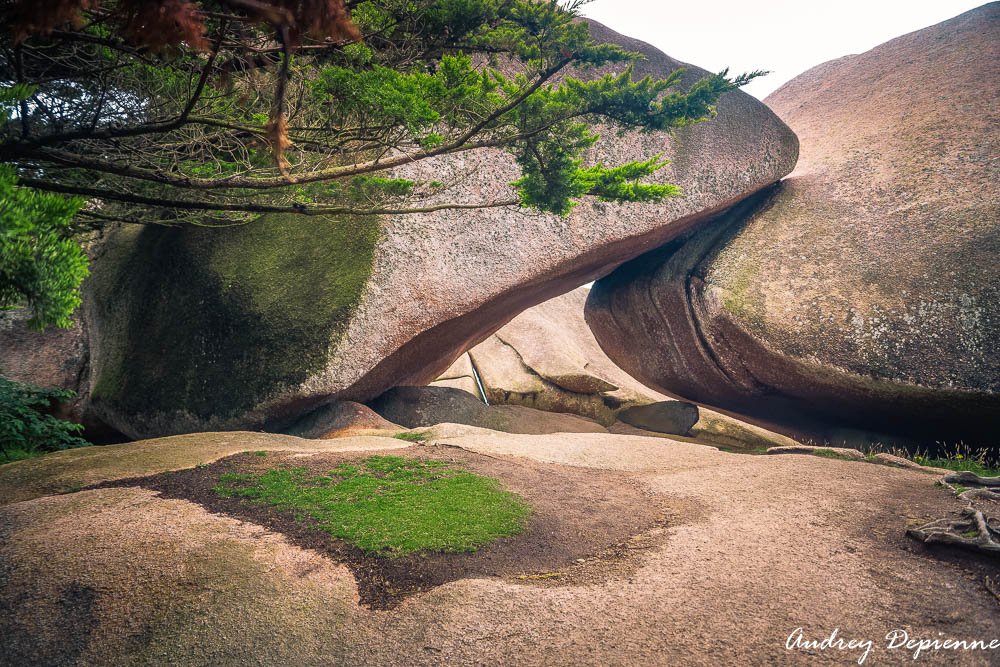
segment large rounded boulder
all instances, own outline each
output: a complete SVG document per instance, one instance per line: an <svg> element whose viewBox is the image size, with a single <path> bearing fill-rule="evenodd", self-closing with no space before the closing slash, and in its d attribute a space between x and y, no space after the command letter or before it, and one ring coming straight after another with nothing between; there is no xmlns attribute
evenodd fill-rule
<svg viewBox="0 0 1000 667"><path fill-rule="evenodd" d="M207 430L258 429L278 430L331 399L368 401L394 386L427 384L448 368L457 357L525 309L596 278L775 182L793 169L797 154L796 136L766 106L738 90L720 98L717 118L673 133L609 135L594 148L593 158L613 165L662 153L674 160L651 180L682 186L684 195L662 203L613 206L595 201L580 204L568 219L512 209L444 211L409 216L323 219L289 216L267 217L248 225L226 229L127 229L119 231L107 258L94 266L88 288L92 394L89 408L106 422L134 438ZM443 157L398 169L397 176L451 184L441 198L479 202L507 189L519 172L511 154L498 150L474 156ZM595 41L617 43L646 55L634 73L662 77L681 67L689 67L680 85L685 88L707 72L679 63L648 45L592 24ZM611 73L611 65L587 76Z"/></svg>
<svg viewBox="0 0 1000 667"><path fill-rule="evenodd" d="M670 394L753 418L762 423L817 438L836 440L897 435L929 441L996 443L995 427L1000 421L1000 121L996 83L1000 78L1000 3L992 3L937 25L901 37L866 52L822 64L791 81L764 100L799 136L802 154L793 175L721 224L700 226L698 230L624 266L595 285L587 306L587 320L610 358L635 377Z"/></svg>

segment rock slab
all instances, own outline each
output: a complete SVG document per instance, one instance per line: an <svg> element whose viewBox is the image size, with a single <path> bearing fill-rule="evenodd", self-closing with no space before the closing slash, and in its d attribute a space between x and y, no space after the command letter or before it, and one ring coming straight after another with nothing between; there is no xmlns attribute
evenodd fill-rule
<svg viewBox="0 0 1000 667"><path fill-rule="evenodd" d="M877 638L904 622L911 638L989 639L1000 634L995 598L986 590L982 566L944 561L903 535L904 518L947 515L965 504L920 472L810 456L741 456L662 439L596 434L536 436L483 432L444 441L487 456L543 462L555 476L584 468L618 471L630 485L673 501L664 515L666 540L647 533L558 571L580 583L570 585L561 577L471 577L413 595L391 613L364 608L351 570L311 549L301 549L272 528L213 513L196 504L135 487L66 492L45 457L12 465L34 471L17 482L0 465L0 493L13 491L24 500L0 508L0 663L7 665L235 664L368 665L457 664L814 664L818 657L784 649L790 628L802 627L804 638L821 640L831 634L830 618L852 631L848 637ZM72 472L87 483L192 466L244 450L321 452L344 451L347 440L302 440L274 434L228 433L191 435L74 452ZM407 443L382 438L352 438L349 447L387 455ZM990 665L992 652L951 652L932 655L964 665ZM892 651L877 641L866 665L912 661L912 654ZM825 653L828 661L854 664L864 650ZM887 529L886 517L893 517L898 530Z"/></svg>
<svg viewBox="0 0 1000 667"><path fill-rule="evenodd" d="M320 407L304 416L285 432L289 435L311 439L329 439L380 431L399 431L402 427L384 419L366 405L348 401L336 401Z"/></svg>
<svg viewBox="0 0 1000 667"><path fill-rule="evenodd" d="M571 414L545 412L522 406L512 405L494 405L488 406L467 392L456 388L437 386L423 387L396 387L379 397L371 403L372 408L385 419L411 429L432 426L444 423L463 424L508 433L537 434L581 432L606 433L606 429L593 420Z"/></svg>
<svg viewBox="0 0 1000 667"><path fill-rule="evenodd" d="M699 411L697 406L683 401L664 401L645 405L634 406L620 412L618 416L621 421L632 426L649 431L661 433L680 435L687 435L691 429L699 420Z"/></svg>

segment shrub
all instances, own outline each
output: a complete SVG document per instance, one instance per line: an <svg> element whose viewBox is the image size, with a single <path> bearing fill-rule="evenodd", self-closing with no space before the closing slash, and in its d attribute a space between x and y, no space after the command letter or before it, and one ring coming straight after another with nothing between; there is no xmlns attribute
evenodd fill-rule
<svg viewBox="0 0 1000 667"><path fill-rule="evenodd" d="M41 455L47 452L89 445L90 443L76 435L84 428L40 411L72 398L76 392L57 388L44 388L31 384L14 382L0 376L0 464Z"/></svg>

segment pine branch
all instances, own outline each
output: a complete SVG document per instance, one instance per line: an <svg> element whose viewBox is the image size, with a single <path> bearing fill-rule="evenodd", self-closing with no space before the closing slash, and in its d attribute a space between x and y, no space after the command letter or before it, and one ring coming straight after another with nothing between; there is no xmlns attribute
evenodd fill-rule
<svg viewBox="0 0 1000 667"><path fill-rule="evenodd" d="M520 205L516 199L474 203L445 203L419 207L375 207L363 208L348 206L331 206L296 204L285 206L245 203L232 203L174 200L141 196L101 189L66 185L33 179L21 179L19 185L44 191L75 195L153 207L161 209L166 208L189 210L239 212L264 214L277 213L293 213L307 216L326 215L400 215L420 213L429 213L445 210L470 210ZM139 224L157 224L131 219L128 221Z"/></svg>

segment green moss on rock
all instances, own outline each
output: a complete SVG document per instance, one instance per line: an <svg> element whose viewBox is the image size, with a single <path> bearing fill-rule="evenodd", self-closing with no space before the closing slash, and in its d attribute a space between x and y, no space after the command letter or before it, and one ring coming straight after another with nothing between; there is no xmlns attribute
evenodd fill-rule
<svg viewBox="0 0 1000 667"><path fill-rule="evenodd" d="M739 266L727 290L723 294L723 305L727 311L745 320L751 319L755 317L759 308L759 295L755 294L757 285L757 267L755 262L749 261Z"/></svg>
<svg viewBox="0 0 1000 667"><path fill-rule="evenodd" d="M116 423L140 424L145 431L167 432L156 423L174 413L217 423L246 412L322 370L356 308L371 271L380 228L377 218L304 217L291 214L263 217L248 225L223 229L150 227L118 234L112 250L96 268L92 284L100 347L96 360L96 380L92 397L95 408Z"/></svg>

